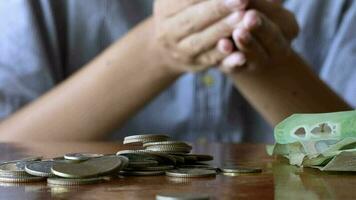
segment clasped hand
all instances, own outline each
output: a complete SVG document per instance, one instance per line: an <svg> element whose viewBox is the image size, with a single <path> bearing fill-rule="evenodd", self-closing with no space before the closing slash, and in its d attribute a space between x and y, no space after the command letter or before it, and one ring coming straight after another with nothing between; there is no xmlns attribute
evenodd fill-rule
<svg viewBox="0 0 356 200"><path fill-rule="evenodd" d="M296 37L298 32L298 26L294 15L282 7L280 3L275 1L259 0L156 0L154 9L155 31L155 43L159 48L162 54L162 59L166 61L167 65L176 70L182 72L194 72L207 69L212 66L219 66L222 71L228 73L244 71L255 71L287 61L291 50L290 45L290 41Z"/></svg>

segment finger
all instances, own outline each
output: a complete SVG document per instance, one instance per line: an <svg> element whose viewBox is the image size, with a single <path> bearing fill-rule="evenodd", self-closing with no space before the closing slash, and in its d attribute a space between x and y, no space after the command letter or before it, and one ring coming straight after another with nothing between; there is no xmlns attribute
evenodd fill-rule
<svg viewBox="0 0 356 200"><path fill-rule="evenodd" d="M231 54L233 50L233 46L232 42L227 39L226 40L222 40L218 43L217 47L202 54L198 56L197 61L198 64L200 65L209 66L213 66L218 64L222 62L222 60L230 54Z"/></svg>
<svg viewBox="0 0 356 200"><path fill-rule="evenodd" d="M250 7L259 11L264 14L280 27L283 34L286 38L290 41L296 37L298 37L297 36L299 32L299 26L297 21L293 13L284 8L283 7L282 3L278 3L281 0L269 0L272 1L277 1L277 3L271 3L271 2L263 0L250 0L250 4L249 5Z"/></svg>
<svg viewBox="0 0 356 200"><path fill-rule="evenodd" d="M174 16L170 18L166 21L166 30L175 30L171 36L174 40L178 41L187 36L198 31L202 30L208 26L220 20L228 15L233 11L237 9L240 10L244 9L247 5L247 0L231 0L227 1L221 0L212 0L206 1L196 4L187 8L181 12Z"/></svg>
<svg viewBox="0 0 356 200"><path fill-rule="evenodd" d="M244 53L248 61L248 70L253 71L255 71L263 67L268 58L268 55L266 51L259 43L249 32L247 29L243 28L237 28L233 33L233 39L238 49L243 53Z"/></svg>
<svg viewBox="0 0 356 200"><path fill-rule="evenodd" d="M228 54L233 52L232 51L234 50L234 46L233 42L229 39L225 38L224 39L220 39L217 46L218 50L222 53Z"/></svg>
<svg viewBox="0 0 356 200"><path fill-rule="evenodd" d="M177 13L178 13L188 7L201 2L205 1L207 0L187 0L179 1L179 3L177 3L177 0L156 0L154 6L154 13L158 14L161 17L168 17L172 16ZM171 8L169 9L161 9L163 8ZM170 9L173 7L174 4L174 9Z"/></svg>
<svg viewBox="0 0 356 200"><path fill-rule="evenodd" d="M251 10L246 13L243 20L243 23L246 29L251 30L253 36L257 38L257 39L269 55L277 55L283 51L288 48L288 43L282 33L279 27L267 18L265 15L254 10Z"/></svg>
<svg viewBox="0 0 356 200"><path fill-rule="evenodd" d="M246 63L246 56L241 52L235 52L224 59L221 64L219 68L221 68L219 69L225 73L231 73L240 70L242 70L243 67Z"/></svg>
<svg viewBox="0 0 356 200"><path fill-rule="evenodd" d="M229 37L234 29L239 25L243 18L244 11L238 11L240 12L235 12L226 18L202 31L191 35L184 39L180 41L178 45L178 49L188 55L195 56L200 53L210 49L216 45L218 41L222 38Z"/></svg>

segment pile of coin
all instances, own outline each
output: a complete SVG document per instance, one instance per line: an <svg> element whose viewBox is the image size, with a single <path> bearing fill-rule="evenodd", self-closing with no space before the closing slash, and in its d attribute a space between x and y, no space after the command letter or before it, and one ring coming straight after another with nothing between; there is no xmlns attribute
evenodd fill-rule
<svg viewBox="0 0 356 200"><path fill-rule="evenodd" d="M47 180L47 184L62 185L76 185L91 184L111 180L123 176L149 176L164 175L177 178L197 178L214 176L220 171L227 173L233 173L260 172L260 169L244 169L237 167L232 167L219 169L204 162L213 160L213 156L198 154L191 154L192 146L186 142L180 141L174 141L165 135L135 135L124 138L124 143L129 147L136 147L131 149L120 151L115 154L108 155L88 153L71 153L60 157L49 159L42 159L42 157L33 157L20 160L5 162L0 164L0 182L24 183ZM137 151L137 144L141 148Z"/></svg>

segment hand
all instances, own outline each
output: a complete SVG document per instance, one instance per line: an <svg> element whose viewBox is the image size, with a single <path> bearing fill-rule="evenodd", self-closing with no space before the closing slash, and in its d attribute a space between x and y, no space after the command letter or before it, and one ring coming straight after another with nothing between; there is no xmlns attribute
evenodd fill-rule
<svg viewBox="0 0 356 200"><path fill-rule="evenodd" d="M181 72L197 71L206 69L211 66L218 64L228 55L233 51L233 44L225 39L219 42L220 38L230 37L233 30L239 25L243 15L244 10L247 5L247 0L184 0L180 1L174 0L156 0L154 12L155 26L155 32L156 38L154 45L158 46L162 54L162 59L166 59L167 65Z"/></svg>
<svg viewBox="0 0 356 200"><path fill-rule="evenodd" d="M286 64L291 54L292 50L290 46L290 41L297 35L298 29L295 18L290 16L286 10L282 9L277 13L287 14L288 17L284 17L285 22L282 24L289 24L290 28L284 28L285 31L282 30L281 26L269 18L263 13L256 10L250 10L246 12L241 23L243 24L233 31L233 39L235 44L239 51L233 53L226 58L224 60L221 65L221 70L227 73L238 72L247 69L247 71L258 71L265 67L277 65ZM283 23L280 19L277 23Z"/></svg>

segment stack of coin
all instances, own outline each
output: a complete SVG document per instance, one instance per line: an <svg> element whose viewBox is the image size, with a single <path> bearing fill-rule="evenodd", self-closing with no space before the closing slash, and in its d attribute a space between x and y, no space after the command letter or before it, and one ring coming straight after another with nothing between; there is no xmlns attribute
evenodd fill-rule
<svg viewBox="0 0 356 200"><path fill-rule="evenodd" d="M203 170L209 170L208 177L212 174L216 174L217 168L208 165L200 162L213 160L213 157L209 155L191 154L192 146L185 142L181 141L172 141L168 136L162 135L135 135L124 138L124 144L141 144L144 149L140 150L126 150L117 152L117 155L126 156L129 160L129 165L120 172L121 175L140 176L162 175L165 174L169 176L174 176L184 178L203 177L205 176L197 176L193 174L197 171L207 172ZM174 173L169 173L173 170L180 170L181 173L185 173L185 175Z"/></svg>

